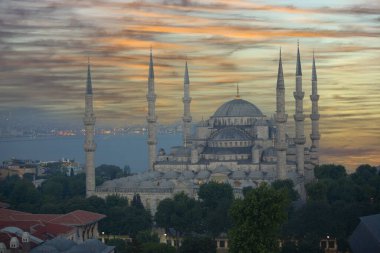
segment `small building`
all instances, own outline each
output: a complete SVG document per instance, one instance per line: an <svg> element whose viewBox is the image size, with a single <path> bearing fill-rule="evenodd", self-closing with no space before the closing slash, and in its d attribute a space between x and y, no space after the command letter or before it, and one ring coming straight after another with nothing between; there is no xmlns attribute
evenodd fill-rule
<svg viewBox="0 0 380 253"><path fill-rule="evenodd" d="M66 214L33 214L4 208L0 208L0 230L9 227L16 227L44 241L52 239L59 236L76 242L83 242L89 239L96 239L99 237L98 226L98 222L102 219L106 217L105 215L81 210L77 210Z"/></svg>
<svg viewBox="0 0 380 253"><path fill-rule="evenodd" d="M368 216L360 217L360 223L353 232L349 239L349 243L352 253L376 253L380 252L380 214L375 214L377 215L372 215Z"/></svg>

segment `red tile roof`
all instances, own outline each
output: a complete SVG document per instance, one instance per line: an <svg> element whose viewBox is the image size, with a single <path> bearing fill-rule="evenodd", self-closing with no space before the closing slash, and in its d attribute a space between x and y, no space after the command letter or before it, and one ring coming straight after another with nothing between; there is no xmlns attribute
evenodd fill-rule
<svg viewBox="0 0 380 253"><path fill-rule="evenodd" d="M74 211L67 214L34 214L12 210L10 209L4 209L0 208L0 221L41 221L59 224L78 226L90 224L98 221L106 217L105 215L87 211L79 210Z"/></svg>
<svg viewBox="0 0 380 253"><path fill-rule="evenodd" d="M76 210L76 211L71 212L52 219L50 222L55 223L70 225L77 226L85 225L89 224L94 223L106 217L105 215L87 211L80 210Z"/></svg>
<svg viewBox="0 0 380 253"><path fill-rule="evenodd" d="M0 220L12 220L11 216L12 217L14 215L28 214L29 213L13 210L4 208L0 208Z"/></svg>
<svg viewBox="0 0 380 253"><path fill-rule="evenodd" d="M65 235L75 233L76 228L67 225L57 224L47 222L39 221L0 221L0 229L7 227L16 227L21 229L42 240L52 239L60 235Z"/></svg>
<svg viewBox="0 0 380 253"><path fill-rule="evenodd" d="M87 211L79 210L74 211L67 214L34 214L7 209L0 208L0 229L6 227L17 227L28 232L32 235L43 240L51 239L59 235L66 235L71 233L75 233L76 229L75 227L94 223L106 217L105 215Z"/></svg>

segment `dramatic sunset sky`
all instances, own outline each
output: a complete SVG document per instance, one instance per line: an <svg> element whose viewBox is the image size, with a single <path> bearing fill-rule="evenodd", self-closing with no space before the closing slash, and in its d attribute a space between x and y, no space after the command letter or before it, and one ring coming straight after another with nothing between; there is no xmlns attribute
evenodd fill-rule
<svg viewBox="0 0 380 253"><path fill-rule="evenodd" d="M316 1L296 0L226 0L204 1L181 0L143 1L109 0L1 0L0 5L0 111L26 111L42 122L49 119L80 123L83 114L87 56L91 58L97 126L121 126L145 123L146 111L146 91L149 55L149 46L153 48L155 68L158 121L163 124L179 121L182 113L182 95L184 66L187 58L189 66L192 102L191 108L194 121L209 117L224 102L234 98L236 82L240 84L241 97L254 103L268 116L272 116L275 109L275 88L280 46L283 53L289 130L292 136L294 107L295 67L297 39L300 45L305 95L304 106L306 115L310 113L310 100L312 51L315 50L320 98L322 162L335 162L354 168L360 163L380 164L380 2L376 0L320 0ZM310 121L307 116L305 123L308 138Z"/></svg>

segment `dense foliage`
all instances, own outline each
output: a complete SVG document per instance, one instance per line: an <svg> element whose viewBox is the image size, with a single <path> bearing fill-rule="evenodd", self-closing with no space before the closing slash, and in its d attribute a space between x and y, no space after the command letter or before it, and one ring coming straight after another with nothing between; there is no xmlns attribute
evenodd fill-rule
<svg viewBox="0 0 380 253"><path fill-rule="evenodd" d="M198 193L199 201L189 197L183 193L176 194L173 199L165 199L159 203L155 217L158 226L165 228L173 228L181 235L194 232L216 236L223 232L227 232L231 225L231 219L228 213L228 211L233 201L233 194L232 187L228 184L223 184L211 182L201 186Z"/></svg>
<svg viewBox="0 0 380 253"><path fill-rule="evenodd" d="M229 238L230 252L235 253L251 252L264 253L276 252L278 246L279 230L282 224L286 220L287 214L287 210L289 203L288 197L286 192L275 189L266 184L261 184L258 188L248 191L244 199L237 199L234 203L231 209L231 215L234 221L234 226L229 233Z"/></svg>
<svg viewBox="0 0 380 253"><path fill-rule="evenodd" d="M380 176L376 168L369 165L360 165L355 172L351 174L347 174L343 166L339 165L322 165L315 168L315 175L317 180L306 185L307 195L307 200L306 204L294 212L290 213L288 222L283 225L282 238L294 238L301 241L306 248L305 244L314 249L318 247L320 239L329 236L338 240L338 246L339 250L346 250L348 247L347 239L359 223L359 217L379 213L380 211ZM293 252L305 252L300 249Z"/></svg>
<svg viewBox="0 0 380 253"><path fill-rule="evenodd" d="M85 174L79 174L71 177L61 173L56 173L42 183L41 187L35 188L32 182L26 179L21 179L17 176L11 176L0 182L0 200L9 203L12 209L34 213L66 213L80 209L104 214L108 217L99 222L99 230L108 234L126 234L134 237L140 231L150 229L152 225L152 221L150 212L144 208L138 195L137 194L129 204L127 199L116 196L108 196L105 200L94 196L89 198L85 198ZM103 168L109 168L106 166L100 166Z"/></svg>
<svg viewBox="0 0 380 253"><path fill-rule="evenodd" d="M249 188L244 189L245 200L234 200L231 185L211 182L203 185L199 189L197 201L183 193L178 194L172 199L166 199L160 202L155 218L157 225L164 228L174 228L179 236L188 238L184 241L183 249L201 247L206 253L207 243L205 238L213 238L226 231L233 242L236 235L239 243L250 240L248 234L255 235L256 241L263 249L268 247L268 252L275 252L275 245L259 240L254 231L260 230L262 235L272 239L276 236L284 241L282 252L320 252L319 241L328 235L337 239L339 249L344 250L348 248L347 239L359 222L359 217L373 214L380 213L380 176L377 169L369 165L360 165L353 174L348 174L342 165L322 165L315 168L316 180L306 185L307 199L304 205L299 205L299 196L290 180L281 180L273 182L271 186L265 185L255 189ZM69 176L57 172L47 179L40 188L35 188L28 175L21 179L16 176L11 176L0 182L0 200L9 203L13 209L35 213L65 213L79 209L106 214L107 218L100 222L99 230L108 234L127 234L135 238L134 242L126 244L116 240L114 243L125 250L121 252L173 252L173 248L159 244L157 237L146 232L152 227L152 218L149 211L145 210L137 194L131 201L114 195L104 199L96 197L85 198L85 174ZM128 174L128 167L123 170L115 166L104 165L97 169L97 182ZM275 233L284 216L279 213L287 199L294 201L285 208L288 218L282 225L280 236ZM231 243L231 252L235 252L245 245ZM205 235L209 237L198 237L194 235ZM269 231L270 226L274 229Z"/></svg>
<svg viewBox="0 0 380 253"><path fill-rule="evenodd" d="M216 251L216 246L215 242L212 237L200 236L191 236L189 237L185 237L180 248L179 252L182 253L215 253Z"/></svg>

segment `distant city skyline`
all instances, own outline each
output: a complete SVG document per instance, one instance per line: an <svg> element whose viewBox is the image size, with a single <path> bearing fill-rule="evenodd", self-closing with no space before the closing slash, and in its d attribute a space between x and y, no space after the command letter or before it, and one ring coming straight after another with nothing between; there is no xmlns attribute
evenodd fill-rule
<svg viewBox="0 0 380 253"><path fill-rule="evenodd" d="M224 102L235 96L238 82L242 98L256 104L269 117L275 113L275 90L279 49L282 48L286 91L286 109L290 117L294 112L294 100L297 39L300 43L303 79L305 115L311 112L310 98L312 53L315 51L320 99L321 163L340 163L353 169L360 163L380 164L380 63L380 4L377 0L298 1L283 1L265 0L259 1L237 0L193 1L189 0L135 1L106 0L90 1L57 0L21 1L5 0L0 2L0 113L10 112L24 116L27 123L81 126L84 109L84 97L88 56L91 60L94 95L94 108L97 119L97 127L109 126L122 127L126 125L145 124L147 108L146 96L148 75L149 47L153 49L156 85L158 123L169 124L180 121L182 116L183 76L186 59L188 61L192 102L191 113L195 121L208 117ZM310 119L306 116L305 134L309 142ZM287 127L293 129L294 123L291 116Z"/></svg>

